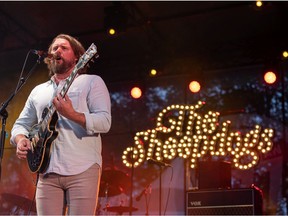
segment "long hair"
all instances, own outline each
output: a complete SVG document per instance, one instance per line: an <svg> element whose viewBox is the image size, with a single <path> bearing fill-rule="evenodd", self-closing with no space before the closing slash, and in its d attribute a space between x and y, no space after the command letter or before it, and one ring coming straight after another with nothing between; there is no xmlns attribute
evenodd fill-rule
<svg viewBox="0 0 288 216"><path fill-rule="evenodd" d="M60 34L56 36L51 43L48 49L48 53L50 54L52 49L52 46L56 39L60 39L59 38L67 40L69 42L72 49L77 59L79 60L79 59L85 52L85 50L83 46L75 37L65 34ZM54 75L54 74L51 69L51 62L49 58L45 58L44 61L46 63L49 70L49 75L50 77ZM86 67L77 73L81 74L86 72L87 68Z"/></svg>

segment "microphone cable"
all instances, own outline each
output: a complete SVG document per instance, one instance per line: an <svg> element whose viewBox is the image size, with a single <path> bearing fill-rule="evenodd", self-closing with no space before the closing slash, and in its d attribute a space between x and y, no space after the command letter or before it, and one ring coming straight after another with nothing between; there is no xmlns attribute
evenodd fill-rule
<svg viewBox="0 0 288 216"><path fill-rule="evenodd" d="M30 50L26 55L23 66L22 65L22 69L20 73L20 78L19 76L18 82L15 89L14 94L16 94L21 86L23 81L25 81L23 77L23 75L27 62L29 56L31 52Z"/></svg>
<svg viewBox="0 0 288 216"><path fill-rule="evenodd" d="M19 91L23 86L28 79L32 74L37 65L40 64L40 61L38 57L37 63L33 65L33 66L30 70L26 75L26 77L23 76L24 72L27 62L29 56L32 52L34 50L29 50L29 51L26 55L23 66L22 65L22 70L21 70L19 78L16 86L15 91L14 91L12 96L14 97Z"/></svg>
<svg viewBox="0 0 288 216"><path fill-rule="evenodd" d="M171 176L169 184L167 196L166 203L164 211L164 215L166 215L166 213L169 201L171 188L171 185L173 177L173 166L170 166L171 170Z"/></svg>

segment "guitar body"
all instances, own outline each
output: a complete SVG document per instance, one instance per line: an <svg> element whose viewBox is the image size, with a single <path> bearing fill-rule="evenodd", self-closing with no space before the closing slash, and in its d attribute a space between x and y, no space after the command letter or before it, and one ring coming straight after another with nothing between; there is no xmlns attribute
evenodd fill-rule
<svg viewBox="0 0 288 216"><path fill-rule="evenodd" d="M51 149L52 142L55 140L58 135L58 131L56 129L56 125L58 120L58 116L56 112L54 112L52 116L51 120L48 124L48 127L45 127L43 131L41 127L39 129L39 125L34 126L29 134L29 138L31 142L32 150L28 151L27 158L28 165L31 172L35 173L36 172L44 173L48 167L50 159ZM47 112L47 108L43 111L43 116Z"/></svg>

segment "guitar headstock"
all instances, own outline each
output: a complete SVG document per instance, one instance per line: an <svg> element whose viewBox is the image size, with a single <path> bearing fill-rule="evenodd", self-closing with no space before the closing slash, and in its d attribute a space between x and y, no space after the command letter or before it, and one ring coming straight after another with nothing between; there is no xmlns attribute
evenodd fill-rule
<svg viewBox="0 0 288 216"><path fill-rule="evenodd" d="M95 44L93 42L88 49L86 51L80 58L76 66L77 66L78 69L84 68L91 60L93 63L93 59L95 59L99 57L98 53L97 52L97 48Z"/></svg>

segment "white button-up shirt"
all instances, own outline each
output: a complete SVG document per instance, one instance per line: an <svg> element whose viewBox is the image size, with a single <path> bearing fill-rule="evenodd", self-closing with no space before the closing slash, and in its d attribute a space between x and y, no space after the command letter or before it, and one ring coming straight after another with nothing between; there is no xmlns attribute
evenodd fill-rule
<svg viewBox="0 0 288 216"><path fill-rule="evenodd" d="M50 149L51 151L50 163L46 173L57 173L63 175L73 175L78 174L86 170L92 165L96 163L102 166L102 158L101 154L102 148L101 133L107 133L111 126L111 103L108 90L102 78L96 75L82 74L75 78L70 87L67 93L72 102L73 106L76 111L84 113L86 120L86 130L78 124L58 114L58 121L56 125L56 129L59 133L57 137L53 142ZM16 145L15 138L18 134L23 134L27 136L31 127L41 121L43 110L50 105L57 92L61 91L66 80L61 81L58 86L51 80L37 86L32 90L20 115L13 126L10 140L13 145Z"/></svg>

